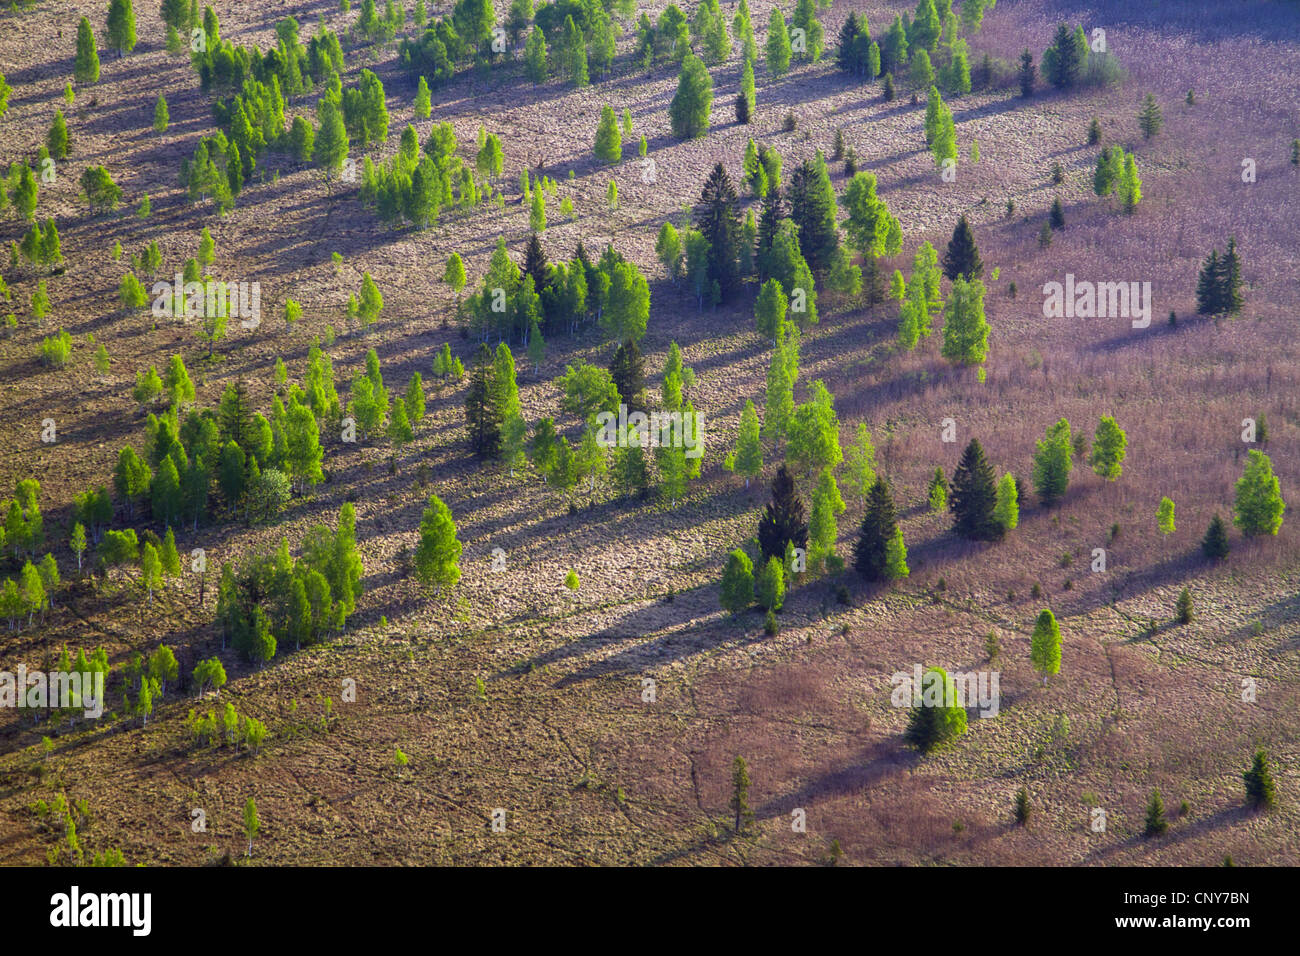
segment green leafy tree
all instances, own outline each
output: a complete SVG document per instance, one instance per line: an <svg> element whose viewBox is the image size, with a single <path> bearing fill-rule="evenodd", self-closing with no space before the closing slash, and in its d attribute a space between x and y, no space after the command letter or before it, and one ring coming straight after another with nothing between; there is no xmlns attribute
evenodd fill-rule
<svg viewBox="0 0 1300 956"><path fill-rule="evenodd" d="M1048 676L1059 672L1061 661L1061 633L1056 618L1050 609L1043 609L1040 613L1031 636L1031 662L1036 670L1043 675L1043 681L1046 686Z"/></svg>
<svg viewBox="0 0 1300 956"><path fill-rule="evenodd" d="M1156 514L1158 527L1161 533L1166 535L1175 532L1175 503L1167 496L1162 498L1158 506Z"/></svg>
<svg viewBox="0 0 1300 956"><path fill-rule="evenodd" d="M1112 416L1102 416L1096 429L1090 463L1094 471L1099 475L1109 480L1116 480L1122 472L1122 464L1126 455L1126 435Z"/></svg>
<svg viewBox="0 0 1300 956"><path fill-rule="evenodd" d="M875 464L875 450L866 423L859 423L854 438L844 449L844 461L847 486L857 498L864 499L869 495L876 479Z"/></svg>
<svg viewBox="0 0 1300 956"><path fill-rule="evenodd" d="M100 65L94 33L89 20L84 16L79 20L76 47L76 53L74 67L74 79L79 84L92 84L98 81L100 73Z"/></svg>
<svg viewBox="0 0 1300 956"><path fill-rule="evenodd" d="M131 52L136 44L135 17L131 0L110 0L107 18L107 41L110 48L118 51L119 57Z"/></svg>
<svg viewBox="0 0 1300 956"><path fill-rule="evenodd" d="M957 699L955 681L942 668L935 666L927 669L922 677L921 686L912 690L908 725L904 733L905 741L922 753L926 754L964 734L967 729L967 716L964 706ZM896 695L908 688L904 685L895 690Z"/></svg>
<svg viewBox="0 0 1300 956"><path fill-rule="evenodd" d="M802 35L795 34L800 40L799 49L795 50L801 60L811 63L817 62L821 57L823 50L824 30L816 15L817 3L813 0L797 0L792 19L794 30L802 30Z"/></svg>
<svg viewBox="0 0 1300 956"><path fill-rule="evenodd" d="M774 6L770 15L768 32L765 47L765 60L769 73L774 77L783 76L788 70L792 55L790 38L784 15L779 8Z"/></svg>
<svg viewBox="0 0 1300 956"><path fill-rule="evenodd" d="M1251 449L1241 477L1236 484L1236 495L1234 513L1234 523L1248 536L1277 534L1282 524L1285 504L1280 492L1280 482L1273 472L1271 460L1262 451Z"/></svg>
<svg viewBox="0 0 1300 956"><path fill-rule="evenodd" d="M86 531L84 525L79 521L74 523L73 529L70 538L70 547L77 559L78 569L79 573L82 568L82 556L87 548L87 540Z"/></svg>
<svg viewBox="0 0 1300 956"><path fill-rule="evenodd" d="M317 105L317 131L312 150L312 160L324 170L327 186L329 186L333 177L339 174L347 157L350 146L349 135L338 105L330 98L321 98Z"/></svg>
<svg viewBox="0 0 1300 956"><path fill-rule="evenodd" d="M730 553L724 570L720 588L720 599L722 607L734 616L742 613L754 603L755 585L752 563L744 551L737 548Z"/></svg>
<svg viewBox="0 0 1300 956"><path fill-rule="evenodd" d="M244 833L248 840L247 857L251 857L253 843L260 830L260 823L254 798L250 796L245 804L243 816L244 824Z"/></svg>
<svg viewBox="0 0 1300 956"><path fill-rule="evenodd" d="M57 110L46 140L47 147L49 154L53 159L60 160L67 157L69 150L69 134L62 110Z"/></svg>
<svg viewBox="0 0 1300 956"><path fill-rule="evenodd" d="M449 509L437 495L431 495L422 517L420 525L420 537L415 556L416 577L424 584L441 590L453 588L460 578L459 562L462 552L462 545L457 539L457 530Z"/></svg>
<svg viewBox="0 0 1300 956"><path fill-rule="evenodd" d="M783 604L786 591L786 577L782 558L774 556L768 558L756 580L757 602L763 609L774 612L779 611Z"/></svg>
<svg viewBox="0 0 1300 956"><path fill-rule="evenodd" d="M1127 152L1124 159L1123 171L1118 184L1119 195L1122 207L1126 213L1132 214L1142 199L1141 186L1142 184L1133 155Z"/></svg>
<svg viewBox="0 0 1300 956"><path fill-rule="evenodd" d="M606 104L602 107L600 120L597 128L595 142L595 152L596 158L605 163L616 163L622 159L622 137L615 112L611 105Z"/></svg>
<svg viewBox="0 0 1300 956"><path fill-rule="evenodd" d="M763 460L758 416L752 400L747 400L741 416L736 450L732 462L732 469L745 478L745 486L748 490L750 480L760 475L763 465Z"/></svg>
<svg viewBox="0 0 1300 956"><path fill-rule="evenodd" d="M680 139L696 138L703 135L709 127L713 93L713 81L702 61L692 53L687 53L682 62L677 88L669 107L670 124L673 134Z"/></svg>
<svg viewBox="0 0 1300 956"><path fill-rule="evenodd" d="M525 70L528 77L535 83L539 84L545 81L548 73L547 66L547 45L543 32L539 26L534 25L528 37L525 47Z"/></svg>
<svg viewBox="0 0 1300 956"><path fill-rule="evenodd" d="M839 422L833 406L833 398L822 382L818 380L811 384L812 399L796 408L788 428L787 461L797 470L810 475L827 468L835 468L842 460L842 451L838 442Z"/></svg>
<svg viewBox="0 0 1300 956"><path fill-rule="evenodd" d="M994 517L1003 528L1007 531L1013 530L1017 527L1019 519L1019 490L1014 476L1008 472L1000 480L997 487Z"/></svg>
<svg viewBox="0 0 1300 956"><path fill-rule="evenodd" d="M163 380L163 384L171 404L178 406L195 401L196 391L192 381L180 355L173 355L169 363L167 374Z"/></svg>
<svg viewBox="0 0 1300 956"><path fill-rule="evenodd" d="M568 77L575 87L581 88L589 85L588 72L588 61L585 42L582 31L574 21L572 16L567 16L564 25L563 49Z"/></svg>
<svg viewBox="0 0 1300 956"><path fill-rule="evenodd" d="M848 214L845 229L850 245L864 257L895 256L901 249L901 228L898 221L890 212L884 201L877 197L877 178L870 172L858 172L851 179L840 202Z"/></svg>
<svg viewBox="0 0 1300 956"><path fill-rule="evenodd" d="M941 353L945 358L968 365L980 364L986 359L990 329L984 313L984 301L985 287L979 279L969 280L959 277L953 282L948 300L944 307L945 320Z"/></svg>

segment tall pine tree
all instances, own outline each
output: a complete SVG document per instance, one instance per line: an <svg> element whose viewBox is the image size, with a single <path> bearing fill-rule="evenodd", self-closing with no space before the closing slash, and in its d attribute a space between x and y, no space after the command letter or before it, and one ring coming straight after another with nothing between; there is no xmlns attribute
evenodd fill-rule
<svg viewBox="0 0 1300 956"><path fill-rule="evenodd" d="M766 506L758 527L758 538L764 561L773 557L783 561L788 543L804 549L807 545L808 531L804 507L796 492L793 478L783 464L774 476L772 484L772 501Z"/></svg>
<svg viewBox="0 0 1300 956"><path fill-rule="evenodd" d="M1002 539L1006 529L996 515L997 497L994 473L978 440L973 438L964 451L952 480L952 488L949 498L949 509L954 516L954 529L959 536L972 540L993 541Z"/></svg>

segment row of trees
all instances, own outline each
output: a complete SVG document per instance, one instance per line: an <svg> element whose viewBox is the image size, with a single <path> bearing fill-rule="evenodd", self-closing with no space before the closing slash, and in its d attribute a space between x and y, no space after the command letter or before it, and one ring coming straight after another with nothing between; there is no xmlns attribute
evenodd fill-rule
<svg viewBox="0 0 1300 956"><path fill-rule="evenodd" d="M540 338L540 331L574 330L583 322L593 318L614 342L639 341L648 325L650 298L648 283L636 265L608 245L598 260L593 261L580 241L570 262L551 262L536 232L529 237L522 269L510 257L503 238L499 239L478 292L464 302L471 331L486 341L494 333L500 341L516 338L527 347ZM447 277L454 287L464 284L464 271L458 257L448 266Z"/></svg>

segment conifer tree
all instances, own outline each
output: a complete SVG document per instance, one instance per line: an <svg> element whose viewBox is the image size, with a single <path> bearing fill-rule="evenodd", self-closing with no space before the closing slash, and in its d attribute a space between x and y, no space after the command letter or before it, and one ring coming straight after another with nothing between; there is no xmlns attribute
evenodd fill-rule
<svg viewBox="0 0 1300 956"><path fill-rule="evenodd" d="M1020 64L1017 76L1022 98L1028 98L1032 96L1037 78L1037 71L1032 53L1026 48L1020 56Z"/></svg>
<svg viewBox="0 0 1300 956"><path fill-rule="evenodd" d="M1163 126L1163 120L1160 108L1153 93L1148 92L1145 96L1138 114L1138 123L1144 139L1151 139L1159 133Z"/></svg>
<svg viewBox="0 0 1300 956"><path fill-rule="evenodd" d="M959 219L943 259L943 274L950 280L955 280L961 277L968 279L977 279L983 276L983 264L976 246L973 233L964 213Z"/></svg>
<svg viewBox="0 0 1300 956"><path fill-rule="evenodd" d="M1031 662L1037 671L1043 675L1043 681L1046 686L1048 676L1059 672L1061 661L1061 636L1059 626L1051 609L1043 609L1039 615L1031 639Z"/></svg>
<svg viewBox="0 0 1300 956"><path fill-rule="evenodd" d="M868 496L866 510L860 527L854 555L854 566L858 573L867 581L875 582L891 580L895 575L891 569L889 549L898 529L895 505L887 485L883 477L877 476Z"/></svg>
<svg viewBox="0 0 1300 956"><path fill-rule="evenodd" d="M1116 480L1121 474L1123 462L1126 456L1126 435L1111 416L1102 416L1096 429L1091 457L1089 462L1097 474L1109 480Z"/></svg>
<svg viewBox="0 0 1300 956"><path fill-rule="evenodd" d="M788 195L791 211L790 218L798 228L799 249L814 275L825 275L831 266L839 246L836 197L824 158L819 150L813 160L807 160L797 168L791 178Z"/></svg>
<svg viewBox="0 0 1300 956"><path fill-rule="evenodd" d="M1219 260L1215 276L1217 281L1218 303L1223 312L1232 315L1240 313L1242 305L1240 259L1236 249L1235 238L1229 238L1225 252Z"/></svg>
<svg viewBox="0 0 1300 956"><path fill-rule="evenodd" d="M1086 43L1082 43L1080 35L1073 31L1065 24L1058 24L1052 45L1044 52L1042 59L1043 76L1058 89L1069 89L1076 85L1083 69L1087 51Z"/></svg>
<svg viewBox="0 0 1300 956"><path fill-rule="evenodd" d="M772 500L765 508L758 525L758 540L764 559L775 557L779 562L784 556L787 544L806 549L808 531L803 504L796 493L793 478L783 464L774 476L772 484Z"/></svg>
<svg viewBox="0 0 1300 956"><path fill-rule="evenodd" d="M1168 830L1168 822L1165 817L1165 808L1158 788L1152 791L1147 807L1143 837L1148 838L1161 835Z"/></svg>
<svg viewBox="0 0 1300 956"><path fill-rule="evenodd" d="M616 350L610 365L610 375L621 399L628 409L628 413L647 411L644 390L645 383L644 358L636 342L631 340L621 343Z"/></svg>
<svg viewBox="0 0 1300 956"><path fill-rule="evenodd" d="M733 815L733 832L739 834L747 827L752 820L754 815L748 804L748 789L750 784L746 764L742 757L737 756L733 764L733 793L730 804Z"/></svg>
<svg viewBox="0 0 1300 956"><path fill-rule="evenodd" d="M952 478L952 489L949 499L949 510L954 514L954 529L959 536L972 540L995 541L1002 537L1006 529L996 514L997 496L993 471L978 440L973 438L965 449Z"/></svg>
<svg viewBox="0 0 1300 956"><path fill-rule="evenodd" d="M708 244L708 265L707 278L711 285L715 282L724 299L730 295L739 284L739 232L740 228L735 187L720 161L714 167L704 185L699 202L694 211L694 224Z"/></svg>
<svg viewBox="0 0 1300 956"><path fill-rule="evenodd" d="M1050 507L1060 501L1068 487L1070 474L1073 468L1071 430L1068 421L1062 418L1047 429L1045 438L1037 442L1033 468L1033 482L1036 493L1044 506Z"/></svg>
<svg viewBox="0 0 1300 956"><path fill-rule="evenodd" d="M480 344L476 357L466 398L466 417L472 451L478 458L495 459L500 453L501 431L503 416L496 402L498 392L492 353L486 344Z"/></svg>
<svg viewBox="0 0 1300 956"><path fill-rule="evenodd" d="M1254 755L1251 769L1242 775L1245 785L1247 806L1256 810L1270 810L1276 806L1276 791L1266 752L1261 747Z"/></svg>

